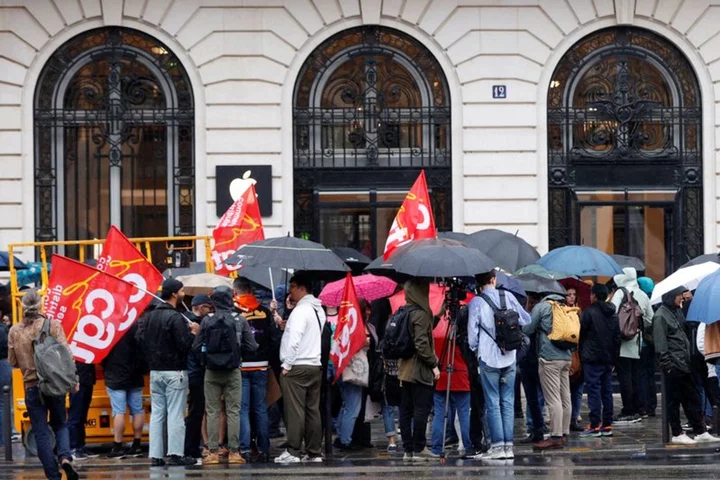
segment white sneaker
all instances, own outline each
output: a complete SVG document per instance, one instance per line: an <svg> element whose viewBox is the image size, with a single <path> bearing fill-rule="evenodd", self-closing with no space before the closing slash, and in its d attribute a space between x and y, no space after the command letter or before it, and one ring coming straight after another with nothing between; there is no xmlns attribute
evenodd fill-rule
<svg viewBox="0 0 720 480"><path fill-rule="evenodd" d="M712 436L710 433L706 432L700 435L696 435L693 440L697 443L707 443L720 442L720 438Z"/></svg>
<svg viewBox="0 0 720 480"><path fill-rule="evenodd" d="M505 445L504 448L504 457L502 458L509 459L514 459L514 455L513 446L511 445Z"/></svg>
<svg viewBox="0 0 720 480"><path fill-rule="evenodd" d="M301 463L301 459L296 456L292 455L288 450L285 450L280 456L275 458L274 462L278 464L288 464Z"/></svg>
<svg viewBox="0 0 720 480"><path fill-rule="evenodd" d="M672 444L683 445L694 445L698 442L696 440L689 437L684 433L680 435L672 437L671 442Z"/></svg>
<svg viewBox="0 0 720 480"><path fill-rule="evenodd" d="M321 456L317 456L311 457L307 454L302 457L302 462L305 463L322 463L323 461L323 457Z"/></svg>
<svg viewBox="0 0 720 480"><path fill-rule="evenodd" d="M495 447L491 447L486 453L482 454L481 459L484 460L496 460L505 458L505 450L504 446L499 446Z"/></svg>
<svg viewBox="0 0 720 480"><path fill-rule="evenodd" d="M413 462L414 455L413 453L409 453L405 452L403 456L403 462Z"/></svg>

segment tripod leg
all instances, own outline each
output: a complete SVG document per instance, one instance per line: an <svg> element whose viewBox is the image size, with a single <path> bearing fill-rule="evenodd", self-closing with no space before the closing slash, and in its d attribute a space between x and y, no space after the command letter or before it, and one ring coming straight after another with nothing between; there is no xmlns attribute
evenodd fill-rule
<svg viewBox="0 0 720 480"><path fill-rule="evenodd" d="M447 373L447 382L445 396L445 406L442 436L443 434L441 457L441 462L445 463L446 456L445 452L446 442L446 436L450 406L451 381L454 369L454 365L456 348L456 325L454 322L450 322L449 329L448 342L446 346L449 348L448 353L450 358L446 369Z"/></svg>

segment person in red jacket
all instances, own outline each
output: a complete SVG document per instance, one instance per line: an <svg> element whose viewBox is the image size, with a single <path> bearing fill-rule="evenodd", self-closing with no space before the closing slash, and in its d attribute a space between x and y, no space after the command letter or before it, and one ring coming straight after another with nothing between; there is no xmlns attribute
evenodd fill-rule
<svg viewBox="0 0 720 480"><path fill-rule="evenodd" d="M444 423L448 377L447 366L453 360L452 353L447 337L450 323L446 314L442 317L433 331L435 351L441 371L440 377L435 386L434 403L434 415L432 427L432 455L439 456L442 452L443 436L445 432ZM472 444L470 437L470 383L467 365L458 346L456 344L453 364L453 372L450 379L450 393L448 409L449 413L457 412L459 421L463 446L467 449L471 448ZM448 425L454 421L454 415L448 415Z"/></svg>

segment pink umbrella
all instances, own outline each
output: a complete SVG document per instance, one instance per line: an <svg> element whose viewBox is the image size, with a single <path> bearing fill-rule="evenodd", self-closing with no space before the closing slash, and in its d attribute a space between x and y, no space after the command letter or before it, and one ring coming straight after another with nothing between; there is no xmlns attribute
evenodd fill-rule
<svg viewBox="0 0 720 480"><path fill-rule="evenodd" d="M369 302L392 295L396 289L397 283L388 278L365 273L364 275L353 277L353 281L358 298L362 298ZM334 307L339 306L342 300L344 291L345 279L326 284L319 297L324 305Z"/></svg>

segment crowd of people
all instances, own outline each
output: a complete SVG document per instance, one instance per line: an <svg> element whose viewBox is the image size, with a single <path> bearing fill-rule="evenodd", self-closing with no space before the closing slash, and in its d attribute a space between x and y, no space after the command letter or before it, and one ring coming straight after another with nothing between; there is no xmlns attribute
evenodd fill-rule
<svg viewBox="0 0 720 480"><path fill-rule="evenodd" d="M143 457L143 391L148 380L151 402L148 455L154 467L271 462L271 437L279 436L282 416L287 441L273 462L283 464L323 462L322 438L325 422L331 422L336 436L333 446L342 451L371 447L370 420L381 416L389 454L400 450L397 439L399 425L404 462L425 462L445 455L444 445L457 442L460 454L470 459L513 459L515 443L531 443L536 450L564 449L571 434L584 438L612 436L615 426L639 422L657 413L656 364L667 380L667 404L673 444L720 441L708 431L707 417L720 400L716 368L709 362L720 356L720 330L684 320L692 294L682 287L665 294L660 305L651 307L652 280L628 268L607 283L587 284L579 280L564 293L537 291L519 295L499 285L495 271L476 276L469 300L454 305L449 295L436 311L429 304L430 283L416 278L398 287L406 305L395 312L388 298L360 302L367 342L351 361L364 365L359 374L347 367L337 382L329 353L338 318L338 308L326 305L313 295L315 283L309 274L298 272L275 292L268 292L239 276L230 287L216 287L210 295L194 295L186 312L184 285L174 278L164 280L159 298L113 348L101 365L111 406L114 443L107 458ZM11 328L0 326L0 374L9 379L10 366L22 369L26 404L40 459L48 478L77 477L73 463L97 455L86 446L84 432L95 385L96 366L77 363L77 382L66 409L65 398L47 396L39 391L32 344L47 321L42 312L40 294L31 288L22 296L23 320ZM406 322L411 352L398 358L387 353L385 338L401 322ZM67 341L60 323L50 318L49 335L65 346ZM613 403L613 371L617 375L622 401L622 410L616 414ZM527 434L516 435L515 417L526 416ZM581 425L580 410L585 395L590 414L585 426ZM132 443L125 444L126 421L132 423ZM638 318L637 329L629 328L624 318ZM682 404L689 424L683 426L678 409ZM283 394L267 398L273 386ZM525 412L520 401L519 388L524 390ZM56 445L53 449L49 430L53 429ZM580 290L590 293L583 303Z"/></svg>

